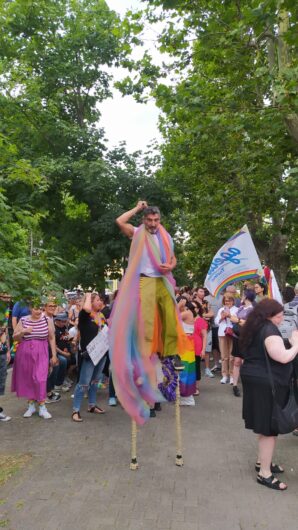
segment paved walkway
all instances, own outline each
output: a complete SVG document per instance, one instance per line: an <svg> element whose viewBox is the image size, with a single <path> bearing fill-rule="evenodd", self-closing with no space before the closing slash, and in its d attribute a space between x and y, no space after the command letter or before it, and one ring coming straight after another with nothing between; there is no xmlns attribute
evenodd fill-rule
<svg viewBox="0 0 298 530"><path fill-rule="evenodd" d="M131 530L265 530L296 529L298 525L297 495L298 491L298 439L291 435L280 437L276 458L286 469L285 478L290 488L285 492L271 491L257 484L254 469L256 440L252 433L244 429L241 417L241 399L232 396L230 385L220 385L218 376L215 381L204 379L196 407L182 407L184 468L175 467L175 430L173 405L165 404L157 417L139 430L138 441L138 458L140 466L139 471L130 471L130 420L120 407L109 408L104 416L89 415L83 410L84 423L76 424L70 420L71 400L70 395L64 395L62 402L48 406L54 418L47 421L37 417L23 419L25 403L8 393L3 399L6 412L13 416L13 421L0 424L1 454L32 453L31 463L5 484L0 493L0 526L13 530L108 530L112 529ZM107 398L105 390L100 392L99 403L104 404Z"/></svg>

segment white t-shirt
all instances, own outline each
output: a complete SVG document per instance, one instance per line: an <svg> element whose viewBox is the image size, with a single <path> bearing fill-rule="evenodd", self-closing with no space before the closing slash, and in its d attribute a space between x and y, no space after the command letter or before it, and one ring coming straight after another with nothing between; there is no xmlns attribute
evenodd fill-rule
<svg viewBox="0 0 298 530"><path fill-rule="evenodd" d="M144 247L141 260L141 264L140 273L145 275L149 277L158 277L162 276L162 274L154 268L146 247L146 245L144 245ZM158 248L160 248L159 242L158 238L156 234L152 234ZM137 229L136 226L135 228L134 226L134 233Z"/></svg>
<svg viewBox="0 0 298 530"><path fill-rule="evenodd" d="M225 329L228 327L232 327L232 323L230 319L231 318L226 318L220 321L221 315L221 313L227 308L224 307L220 308L217 315L215 319L215 323L219 326L218 332L218 336L220 337L224 337L225 335ZM228 308L231 316L236 316L239 309L235 306L233 306Z"/></svg>

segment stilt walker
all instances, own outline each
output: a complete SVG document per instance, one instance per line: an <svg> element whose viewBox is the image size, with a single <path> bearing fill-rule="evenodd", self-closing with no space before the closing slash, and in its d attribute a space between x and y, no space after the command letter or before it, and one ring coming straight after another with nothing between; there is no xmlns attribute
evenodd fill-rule
<svg viewBox="0 0 298 530"><path fill-rule="evenodd" d="M121 282L118 294L114 304L110 322L110 351L113 380L117 396L123 407L132 419L131 430L131 458L130 469L134 470L138 469L137 454L137 426L145 423L150 418L150 409L155 403L167 400L176 402L176 428L177 444L176 465L183 465L181 441L180 395L176 370L184 370L179 355L183 353L183 346L185 342L185 336L176 302L172 271L176 264L176 259L174 254L172 238L160 223L160 213L158 207L148 207L146 201L139 201L136 207L117 218L116 222L123 233L132 240L127 269ZM142 223L137 229L127 221L138 212L143 212ZM157 384L157 364L160 358L165 376L163 384Z"/></svg>

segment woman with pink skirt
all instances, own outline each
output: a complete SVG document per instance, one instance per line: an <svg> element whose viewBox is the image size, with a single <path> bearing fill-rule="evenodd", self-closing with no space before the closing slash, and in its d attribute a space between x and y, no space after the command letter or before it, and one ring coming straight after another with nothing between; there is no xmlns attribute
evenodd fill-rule
<svg viewBox="0 0 298 530"><path fill-rule="evenodd" d="M16 393L17 397L27 398L28 402L28 408L24 415L25 419L31 417L36 411L36 402L39 406L39 416L45 419L50 419L51 415L47 410L45 405L46 395L46 388L49 366L49 343L52 351L51 365L54 365L58 363L56 352L55 336L53 323L47 317L43 315L42 307L30 307L30 315L21 318L15 329L13 337L18 343L13 369L12 380L12 391Z"/></svg>

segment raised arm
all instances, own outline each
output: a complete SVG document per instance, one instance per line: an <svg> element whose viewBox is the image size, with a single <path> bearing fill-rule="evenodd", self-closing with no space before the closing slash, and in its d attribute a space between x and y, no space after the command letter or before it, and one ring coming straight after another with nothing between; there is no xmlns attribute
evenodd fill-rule
<svg viewBox="0 0 298 530"><path fill-rule="evenodd" d="M128 222L134 215L143 210L147 207L147 203L144 201L139 201L135 207L128 211L124 213L116 219L116 222L123 234L130 238L132 238L134 233L134 227Z"/></svg>

